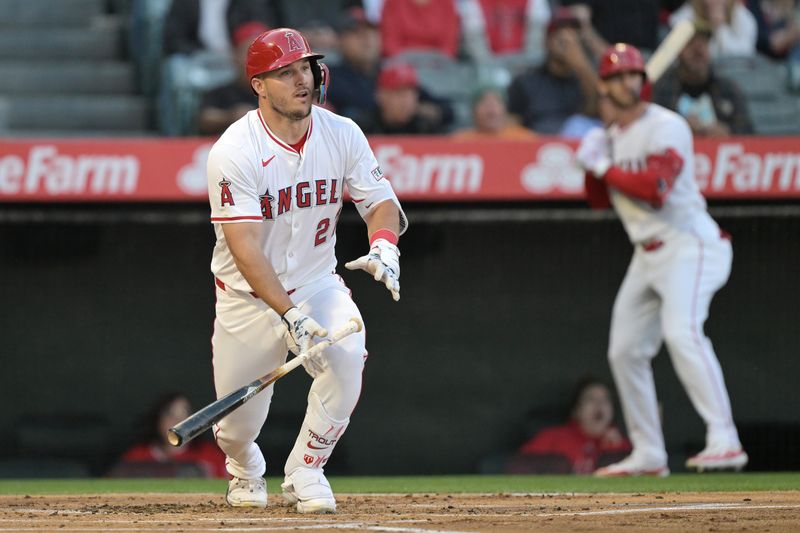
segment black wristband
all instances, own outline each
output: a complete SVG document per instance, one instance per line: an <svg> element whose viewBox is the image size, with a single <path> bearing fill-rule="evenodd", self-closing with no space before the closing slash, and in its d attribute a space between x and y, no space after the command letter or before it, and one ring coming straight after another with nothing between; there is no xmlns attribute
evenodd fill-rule
<svg viewBox="0 0 800 533"><path fill-rule="evenodd" d="M287 328L291 330L291 325L285 317L286 314L292 309L296 309L296 306L291 306L281 315L280 316L281 319L286 326Z"/></svg>

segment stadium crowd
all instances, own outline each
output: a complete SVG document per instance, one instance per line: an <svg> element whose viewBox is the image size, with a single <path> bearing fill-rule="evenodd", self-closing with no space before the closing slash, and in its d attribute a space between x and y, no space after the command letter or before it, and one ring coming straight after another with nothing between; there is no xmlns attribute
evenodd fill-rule
<svg viewBox="0 0 800 533"><path fill-rule="evenodd" d="M258 31L274 27L294 27L306 34L313 48L325 54L332 76L328 107L356 121L367 134L443 134L479 131L482 135L520 137L520 126L534 134L579 137L598 122L595 89L595 63L609 43L630 42L650 54L676 22L694 19L698 32L677 63L654 87L653 100L686 116L698 136L760 133L759 122L748 107L749 79L731 79L724 74L745 60L779 65L785 75L800 58L800 35L796 2L777 0L602 0L412 0L305 2L302 14L290 2L260 0L173 0L163 19L163 41L158 112L162 132L169 135L217 134L255 103L246 85L237 85L240 55ZM496 108L499 118L481 123L487 107ZM777 88L790 93L790 83Z"/></svg>

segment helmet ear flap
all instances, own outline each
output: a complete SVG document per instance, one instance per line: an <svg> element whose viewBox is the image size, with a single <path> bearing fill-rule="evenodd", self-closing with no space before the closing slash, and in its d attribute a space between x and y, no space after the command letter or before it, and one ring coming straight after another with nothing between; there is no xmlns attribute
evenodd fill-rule
<svg viewBox="0 0 800 533"><path fill-rule="evenodd" d="M322 105L325 104L330 77L330 73L327 65L315 59L309 61L312 71L314 82L314 87L317 92L318 90L318 104Z"/></svg>

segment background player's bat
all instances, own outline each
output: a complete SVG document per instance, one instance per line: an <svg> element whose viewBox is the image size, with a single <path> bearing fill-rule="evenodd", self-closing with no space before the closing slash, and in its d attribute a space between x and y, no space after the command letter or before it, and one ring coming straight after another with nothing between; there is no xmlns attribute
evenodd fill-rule
<svg viewBox="0 0 800 533"><path fill-rule="evenodd" d="M694 35L696 31L695 23L690 20L683 20L674 26L648 60L646 66L646 72L648 80L652 85L658 80L678 56Z"/></svg>
<svg viewBox="0 0 800 533"><path fill-rule="evenodd" d="M348 336L361 330L363 326L361 320L355 317L350 319L346 325L334 332L332 336L314 345L307 351L297 356L271 372L213 402L190 416L172 428L168 432L168 441L174 446L179 446L191 440L249 400L259 392L300 365L305 359L315 356L331 345Z"/></svg>

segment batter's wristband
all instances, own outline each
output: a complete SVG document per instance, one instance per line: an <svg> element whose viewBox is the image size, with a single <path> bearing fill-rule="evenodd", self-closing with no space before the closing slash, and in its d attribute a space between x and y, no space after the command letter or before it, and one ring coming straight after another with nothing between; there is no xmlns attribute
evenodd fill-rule
<svg viewBox="0 0 800 533"><path fill-rule="evenodd" d="M389 242L394 245L397 245L399 238L397 234L392 231L388 229L380 229L373 233L370 237L370 247L378 239L383 239Z"/></svg>
<svg viewBox="0 0 800 533"><path fill-rule="evenodd" d="M296 306L290 306L280 317L283 323L286 325L287 329L291 330L291 325L285 317L285 316L290 310L295 309L296 309Z"/></svg>

